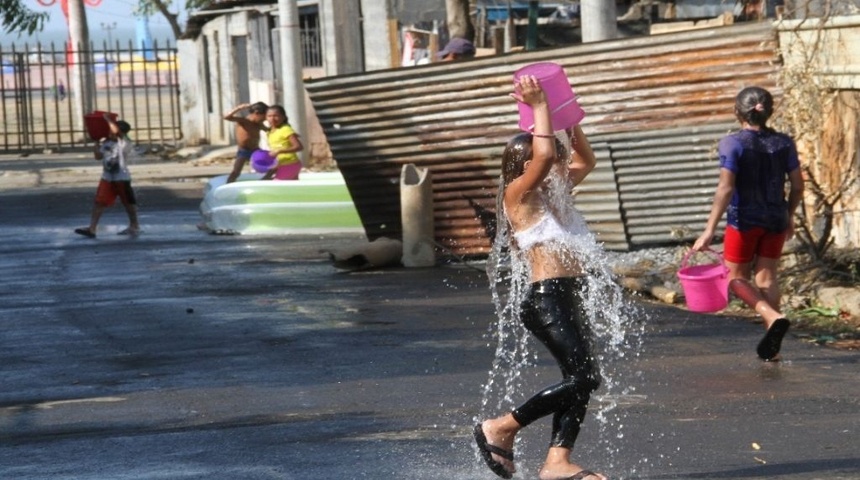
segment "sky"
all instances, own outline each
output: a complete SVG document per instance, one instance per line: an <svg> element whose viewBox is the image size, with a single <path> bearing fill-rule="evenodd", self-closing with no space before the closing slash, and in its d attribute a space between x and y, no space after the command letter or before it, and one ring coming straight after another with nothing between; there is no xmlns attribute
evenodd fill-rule
<svg viewBox="0 0 860 480"><path fill-rule="evenodd" d="M137 7L137 0L102 0L98 6L89 6L85 0L85 9L90 37L93 42L99 43L103 41L120 42L121 46L126 46L129 41L135 41L137 19L129 13ZM33 45L40 41L44 44L54 43L60 46L68 37L68 28L60 5L61 0L56 0L53 5L45 7L36 0L23 0L26 6L33 11L49 13L50 18L42 32L30 37L6 34L0 28L0 45L7 46L13 44L20 45L26 43ZM175 40L167 21L160 13L149 18L149 25L152 36L160 45L169 40L175 46ZM187 18L184 8L185 0L173 0L171 10L180 13L180 24L184 23ZM45 4L51 0L42 0Z"/></svg>

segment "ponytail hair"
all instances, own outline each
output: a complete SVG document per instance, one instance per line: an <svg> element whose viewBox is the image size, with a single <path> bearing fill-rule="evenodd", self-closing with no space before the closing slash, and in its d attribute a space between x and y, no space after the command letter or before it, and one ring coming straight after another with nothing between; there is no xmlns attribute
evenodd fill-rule
<svg viewBox="0 0 860 480"><path fill-rule="evenodd" d="M763 88L754 86L742 89L738 94L736 98L735 109L735 113L738 120L762 128L767 128L767 122L773 113L773 98L770 92Z"/></svg>

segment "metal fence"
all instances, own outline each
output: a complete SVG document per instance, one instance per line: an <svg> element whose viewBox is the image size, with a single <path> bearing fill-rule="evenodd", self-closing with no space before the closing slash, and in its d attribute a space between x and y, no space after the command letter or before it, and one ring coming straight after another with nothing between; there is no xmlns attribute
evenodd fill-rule
<svg viewBox="0 0 860 480"><path fill-rule="evenodd" d="M131 44L126 48L103 43L100 47L90 44L87 54L78 56L67 43L59 47L41 45L5 48L0 44L0 96L2 100L0 111L0 145L6 152L23 152L39 150L84 147L92 143L86 132L86 123L77 106L76 75L83 77L81 71L92 75L95 89L92 101L93 110L113 112L133 126L132 137L138 144L155 148L174 144L181 139L178 80L178 61L175 47L133 48Z"/></svg>

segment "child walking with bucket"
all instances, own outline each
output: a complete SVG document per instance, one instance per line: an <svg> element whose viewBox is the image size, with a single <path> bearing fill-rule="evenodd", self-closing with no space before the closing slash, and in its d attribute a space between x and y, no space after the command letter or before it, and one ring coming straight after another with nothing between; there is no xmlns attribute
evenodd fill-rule
<svg viewBox="0 0 860 480"><path fill-rule="evenodd" d="M128 134L132 127L129 123L122 120L115 120L115 115L102 111L104 121L107 125L107 137L98 140L93 151L95 159L102 162L103 169L95 197L91 215L90 224L86 227L74 229L76 234L89 238L96 238L98 223L105 210L113 205L118 197L126 211L129 222L128 227L120 231L119 234L137 236L140 232L137 203L134 191L131 185L131 175L128 168L128 163L133 151L133 144Z"/></svg>
<svg viewBox="0 0 860 480"><path fill-rule="evenodd" d="M729 289L762 317L766 331L757 348L757 355L764 361L776 361L783 339L791 323L780 311L780 291L778 282L777 269L785 241L793 236L794 228L794 214L801 201L803 193L803 182L795 143L788 135L775 131L766 125L773 112L773 98L769 91L759 87L748 87L740 91L736 98L735 113L742 129L723 138L718 145L721 168L719 182L705 230L691 247L696 252L708 248L714 236L720 219L727 211L727 225L724 238L724 259L729 272ZM790 186L790 192L786 200L785 191L786 178Z"/></svg>

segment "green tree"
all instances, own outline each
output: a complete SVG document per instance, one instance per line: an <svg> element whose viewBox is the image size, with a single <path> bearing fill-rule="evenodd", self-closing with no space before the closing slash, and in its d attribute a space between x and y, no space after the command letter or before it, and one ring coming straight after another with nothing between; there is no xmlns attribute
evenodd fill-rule
<svg viewBox="0 0 860 480"><path fill-rule="evenodd" d="M180 38L183 32L178 20L178 13L171 12L172 0L138 0L138 5L134 14L150 16L159 13L166 19L172 30L176 39ZM207 6L213 3L214 0L187 0L185 3L186 10L190 12ZM2 2L7 0L0 0Z"/></svg>
<svg viewBox="0 0 860 480"><path fill-rule="evenodd" d="M29 9L23 2L23 0L0 0L0 23L6 33L32 34L43 29L45 23L48 19L48 13L44 12L39 13Z"/></svg>

